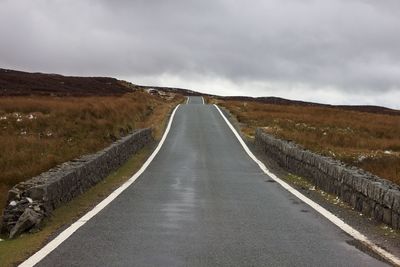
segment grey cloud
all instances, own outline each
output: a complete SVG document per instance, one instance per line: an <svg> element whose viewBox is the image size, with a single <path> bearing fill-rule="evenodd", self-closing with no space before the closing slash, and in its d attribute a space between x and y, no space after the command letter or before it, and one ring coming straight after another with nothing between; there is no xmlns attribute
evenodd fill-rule
<svg viewBox="0 0 400 267"><path fill-rule="evenodd" d="M246 83L293 85L300 84L311 92L317 88L334 88L340 94L359 94L366 102L382 93L389 93L400 90L400 34L400 5L398 0L379 1L367 0L329 0L323 1L309 0L231 1L227 0L189 1L178 0L154 1L60 0L56 1L44 0L32 1L0 0L0 35L5 38L0 39L0 64L4 67L82 75L109 75L121 77L157 77L168 75L180 78L182 88L193 76L203 77L198 84L209 82L218 78L242 87L243 94L259 94L268 93L282 95L282 88L278 87L273 91L259 86L257 93L245 87ZM228 94L236 89L227 87L220 90Z"/></svg>

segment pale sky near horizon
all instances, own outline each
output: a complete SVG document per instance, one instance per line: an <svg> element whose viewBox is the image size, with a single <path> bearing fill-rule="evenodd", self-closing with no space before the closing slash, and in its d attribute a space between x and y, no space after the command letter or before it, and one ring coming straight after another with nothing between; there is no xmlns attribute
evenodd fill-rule
<svg viewBox="0 0 400 267"><path fill-rule="evenodd" d="M187 88L208 93L223 95L276 96L294 99L335 104L371 104L400 109L400 0L375 1L371 0L257 0L250 1L228 0L163 0L115 0L0 0L0 67L21 70L85 76L112 76L140 84Z"/></svg>

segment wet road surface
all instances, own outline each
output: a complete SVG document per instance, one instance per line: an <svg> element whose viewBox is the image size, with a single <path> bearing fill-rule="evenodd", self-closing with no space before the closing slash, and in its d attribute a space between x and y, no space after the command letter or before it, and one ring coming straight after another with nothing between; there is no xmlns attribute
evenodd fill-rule
<svg viewBox="0 0 400 267"><path fill-rule="evenodd" d="M214 106L203 105L201 97L191 97L187 104L179 107L166 140L160 151L141 177L110 204L40 262L37 266L379 266L385 265L349 244L354 240L268 178L247 155Z"/></svg>

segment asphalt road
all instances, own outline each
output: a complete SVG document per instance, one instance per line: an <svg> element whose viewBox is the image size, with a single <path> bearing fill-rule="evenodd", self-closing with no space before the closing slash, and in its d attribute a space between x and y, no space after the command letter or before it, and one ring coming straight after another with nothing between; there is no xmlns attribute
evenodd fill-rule
<svg viewBox="0 0 400 267"><path fill-rule="evenodd" d="M169 135L160 151L142 176L116 199L40 262L38 266L380 266L384 264L352 246L353 240L338 228L269 179L247 155L214 106L202 104L201 97L192 97L187 105L181 105L177 111Z"/></svg>

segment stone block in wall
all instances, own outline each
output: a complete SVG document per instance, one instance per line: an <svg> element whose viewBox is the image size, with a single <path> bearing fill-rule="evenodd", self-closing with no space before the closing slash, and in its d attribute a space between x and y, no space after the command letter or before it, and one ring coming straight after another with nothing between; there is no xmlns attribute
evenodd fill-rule
<svg viewBox="0 0 400 267"><path fill-rule="evenodd" d="M400 218L399 214L393 211L392 214L392 225L395 229L399 229L400 227Z"/></svg>
<svg viewBox="0 0 400 267"><path fill-rule="evenodd" d="M392 210L390 208L384 207L383 210L383 222L386 224L391 225L392 223Z"/></svg>
<svg viewBox="0 0 400 267"><path fill-rule="evenodd" d="M400 193L398 192L396 192L396 196L397 195L394 199L392 208L396 213L400 214L400 195L399 197Z"/></svg>

